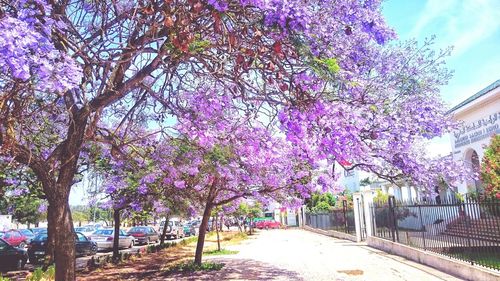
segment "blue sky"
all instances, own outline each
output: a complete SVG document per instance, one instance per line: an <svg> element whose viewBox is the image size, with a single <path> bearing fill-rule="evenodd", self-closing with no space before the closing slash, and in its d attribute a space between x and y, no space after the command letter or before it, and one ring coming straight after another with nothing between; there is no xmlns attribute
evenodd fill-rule
<svg viewBox="0 0 500 281"><path fill-rule="evenodd" d="M447 66L455 71L454 76L446 87L442 87L442 96L452 107L500 78L500 0L386 0L383 4L383 12L389 25L396 30L401 40L415 38L420 42L427 37L436 34L436 48L450 46L454 47L452 54L447 60Z"/></svg>
<svg viewBox="0 0 500 281"><path fill-rule="evenodd" d="M448 84L442 88L442 97L451 107L484 88L493 82L500 78L500 0L386 0L383 5L383 12L389 25L396 30L401 40L415 38L421 42L427 37L436 35L436 48L444 48L448 46L454 46L454 51L447 61L449 68L455 71L454 76ZM434 155L441 154L447 154L452 149L448 137L433 141L428 147L430 153ZM82 204L85 196L82 185L76 185L70 196L70 205Z"/></svg>
<svg viewBox="0 0 500 281"><path fill-rule="evenodd" d="M436 48L444 48L448 46L453 46L453 52L447 60L447 67L455 71L453 77L446 86L442 87L441 94L450 107L455 105L481 90L500 78L500 0L386 0L383 4L383 13L388 24L397 31L400 40L415 38L420 42L432 35L436 36ZM451 150L451 144L448 136L434 140L427 146L430 155L447 155Z"/></svg>

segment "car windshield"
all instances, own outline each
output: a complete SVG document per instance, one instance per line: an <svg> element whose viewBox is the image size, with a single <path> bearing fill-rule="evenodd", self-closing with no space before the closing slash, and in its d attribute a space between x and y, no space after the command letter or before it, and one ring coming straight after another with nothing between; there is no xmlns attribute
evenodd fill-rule
<svg viewBox="0 0 500 281"><path fill-rule="evenodd" d="M85 232L89 229L82 227L77 227L76 229L75 227L75 232Z"/></svg>
<svg viewBox="0 0 500 281"><path fill-rule="evenodd" d="M32 240L37 241L46 241L48 237L48 234L46 233L42 233L38 235Z"/></svg>
<svg viewBox="0 0 500 281"><path fill-rule="evenodd" d="M113 234L113 230L106 229L102 229L101 230L97 230L97 231L93 233L96 235L111 235Z"/></svg>
<svg viewBox="0 0 500 281"><path fill-rule="evenodd" d="M130 229L129 232L147 232L147 229L143 227L134 227Z"/></svg>
<svg viewBox="0 0 500 281"><path fill-rule="evenodd" d="M26 229L21 229L20 232L25 235L32 236L33 236L33 234L30 230Z"/></svg>
<svg viewBox="0 0 500 281"><path fill-rule="evenodd" d="M35 233L45 232L48 230L44 228L34 228L36 229L32 229L33 233L37 234Z"/></svg>

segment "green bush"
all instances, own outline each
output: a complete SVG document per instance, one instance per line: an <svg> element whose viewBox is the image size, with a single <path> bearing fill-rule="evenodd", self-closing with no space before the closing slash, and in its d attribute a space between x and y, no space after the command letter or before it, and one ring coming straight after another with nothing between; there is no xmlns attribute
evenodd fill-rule
<svg viewBox="0 0 500 281"><path fill-rule="evenodd" d="M204 262L200 265L195 264L193 260L188 262L184 262L176 265L170 268L167 272L171 273L184 272L206 271L214 271L222 269L225 265L223 263L205 262Z"/></svg>
<svg viewBox="0 0 500 281"><path fill-rule="evenodd" d="M239 253L239 251L235 251L224 249L219 250L221 251L217 250L213 250L204 252L205 255L230 255Z"/></svg>
<svg viewBox="0 0 500 281"><path fill-rule="evenodd" d="M45 271L44 272L42 268L36 268L31 275L26 278L27 281L31 281L50 280L55 280L55 267L52 265Z"/></svg>

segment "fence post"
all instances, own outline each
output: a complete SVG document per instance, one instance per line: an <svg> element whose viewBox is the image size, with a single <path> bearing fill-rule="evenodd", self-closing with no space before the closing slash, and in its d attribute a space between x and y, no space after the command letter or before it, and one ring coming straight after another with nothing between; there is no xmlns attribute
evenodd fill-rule
<svg viewBox="0 0 500 281"><path fill-rule="evenodd" d="M469 207L470 209L470 203L468 207L466 204L470 202L468 196L467 198L467 194L464 201L461 205L461 209L462 214L464 214L465 225L467 238L468 248L467 247L469 254L469 258L471 265L474 265L474 262L472 258L471 251L471 244L470 225L470 221L468 218L468 216L466 211Z"/></svg>
<svg viewBox="0 0 500 281"><path fill-rule="evenodd" d="M361 234L361 227L362 221L361 223L360 215L362 211L360 208L360 203L359 205L361 198L361 194L358 192L357 192L353 194L354 216L355 226L356 236L356 240L357 242L361 242L362 239Z"/></svg>
<svg viewBox="0 0 500 281"><path fill-rule="evenodd" d="M373 229L373 218L374 214L372 214L370 206L373 204L374 191L368 190L363 192L363 199L364 207L363 205L364 210L365 220L365 224L366 236L374 236Z"/></svg>
<svg viewBox="0 0 500 281"><path fill-rule="evenodd" d="M342 201L342 206L344 222L344 228L345 228L344 232L347 233L348 233L348 224L346 212L347 212L347 201L345 200Z"/></svg>
<svg viewBox="0 0 500 281"><path fill-rule="evenodd" d="M418 206L420 222L421 222L422 237L423 241L423 246L424 250L426 250L425 235L426 229L424 224L423 223L422 213L420 203Z"/></svg>
<svg viewBox="0 0 500 281"><path fill-rule="evenodd" d="M395 213L395 199L392 195L388 197L389 213L389 222L391 233L392 238L393 242L396 242L396 234L397 236L396 229L396 225L397 223Z"/></svg>

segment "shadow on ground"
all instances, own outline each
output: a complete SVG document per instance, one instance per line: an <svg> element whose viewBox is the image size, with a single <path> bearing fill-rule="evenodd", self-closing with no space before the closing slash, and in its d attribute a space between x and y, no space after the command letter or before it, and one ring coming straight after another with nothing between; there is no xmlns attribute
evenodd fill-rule
<svg viewBox="0 0 500 281"><path fill-rule="evenodd" d="M188 281L195 280L281 280L300 281L304 280L295 272L284 269L265 263L257 261L245 259L228 258L228 259L220 258L216 259L210 259L210 261L225 264L223 268L219 271L202 271L191 273L186 273L164 274L162 280L184 280Z"/></svg>

